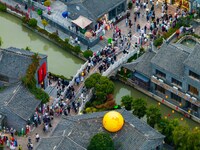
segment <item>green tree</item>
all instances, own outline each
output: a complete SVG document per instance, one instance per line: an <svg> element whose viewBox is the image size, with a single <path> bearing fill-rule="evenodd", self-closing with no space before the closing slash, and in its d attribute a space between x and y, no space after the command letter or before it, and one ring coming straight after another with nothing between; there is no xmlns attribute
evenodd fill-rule
<svg viewBox="0 0 200 150"><path fill-rule="evenodd" d="M25 50L30 51L31 51L31 48L27 46L26 46Z"/></svg>
<svg viewBox="0 0 200 150"><path fill-rule="evenodd" d="M93 107L89 107L85 109L86 113L90 113L97 112L97 109Z"/></svg>
<svg viewBox="0 0 200 150"><path fill-rule="evenodd" d="M172 144L173 142L173 132L176 126L177 127L179 125L179 121L176 119L170 120L170 121L166 119L161 119L159 123L158 124L158 128L161 133L166 136L165 138L165 142L169 144Z"/></svg>
<svg viewBox="0 0 200 150"><path fill-rule="evenodd" d="M37 27L37 20L33 18L29 20L28 23L29 26L34 28Z"/></svg>
<svg viewBox="0 0 200 150"><path fill-rule="evenodd" d="M101 74L96 73L94 74L93 74L88 78L86 79L85 84L86 88L94 88L94 94L96 97L96 99L101 101L102 103L105 102L106 98L106 97L108 94L112 94L114 91L114 83L106 77L99 75Z"/></svg>
<svg viewBox="0 0 200 150"><path fill-rule="evenodd" d="M147 108L146 113L147 118L147 122L150 126L154 128L154 127L158 122L159 124L159 122L161 119L161 114L160 109L155 106L149 106L151 107Z"/></svg>
<svg viewBox="0 0 200 150"><path fill-rule="evenodd" d="M187 148L187 143L188 145L187 140L187 138L189 134L189 127L186 125L180 125L176 127L173 132L173 139L176 149L181 150L186 150ZM191 144L193 144L192 142Z"/></svg>
<svg viewBox="0 0 200 150"><path fill-rule="evenodd" d="M131 107L133 102L133 98L131 96L127 95L126 95L122 97L121 100L121 105L126 107L124 108L127 110L131 110Z"/></svg>
<svg viewBox="0 0 200 150"><path fill-rule="evenodd" d="M140 99L135 99L132 103L133 114L137 116L139 117L137 118L141 118L144 117L145 113L146 114L147 107L147 103L144 99L138 98Z"/></svg>
<svg viewBox="0 0 200 150"><path fill-rule="evenodd" d="M5 12L7 11L7 6L4 4L0 3L0 11Z"/></svg>
<svg viewBox="0 0 200 150"><path fill-rule="evenodd" d="M187 139L187 145L186 145L188 150L199 150L200 148L200 129L198 127L194 128L191 132L189 132Z"/></svg>
<svg viewBox="0 0 200 150"><path fill-rule="evenodd" d="M46 0L44 3L44 6L48 6L47 7L51 5L51 1L50 0Z"/></svg>
<svg viewBox="0 0 200 150"><path fill-rule="evenodd" d="M93 56L93 51L89 50L85 50L83 53L83 56L88 59L89 57Z"/></svg>
<svg viewBox="0 0 200 150"><path fill-rule="evenodd" d="M87 149L88 150L114 150L114 144L112 139L109 135L108 133L97 133L97 134L93 136Z"/></svg>
<svg viewBox="0 0 200 150"><path fill-rule="evenodd" d="M92 74L89 78L86 79L85 84L86 88L91 88L95 87L97 81L100 79L101 75L97 73Z"/></svg>
<svg viewBox="0 0 200 150"><path fill-rule="evenodd" d="M0 48L2 46L3 42L1 36L0 39Z"/></svg>
<svg viewBox="0 0 200 150"><path fill-rule="evenodd" d="M45 30L45 28L48 24L48 22L44 19L43 18L42 23L44 28Z"/></svg>

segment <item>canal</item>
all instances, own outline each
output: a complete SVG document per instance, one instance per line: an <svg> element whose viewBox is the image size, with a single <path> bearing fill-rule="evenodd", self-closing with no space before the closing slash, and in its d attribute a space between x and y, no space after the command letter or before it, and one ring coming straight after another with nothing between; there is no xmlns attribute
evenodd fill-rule
<svg viewBox="0 0 200 150"><path fill-rule="evenodd" d="M176 112L172 113L172 109L162 104L160 105L158 105L158 102L154 99L133 88L130 86L126 85L123 83L119 81L114 81L115 87L114 95L114 99L115 99L117 104L120 104L121 98L122 96L129 95L133 97L134 99L138 98L142 98L146 100L148 106L153 105L155 105L161 109L161 112L163 117L167 117L169 119L178 118L180 123L183 124L186 122L191 128L199 126L200 125L196 122L183 116L182 114ZM183 118L183 121L181 121L181 118ZM170 115L170 116L167 115L171 114Z"/></svg>
<svg viewBox="0 0 200 150"><path fill-rule="evenodd" d="M11 46L19 48L23 48L30 47L32 51L42 53L48 55L48 68L50 72L51 72L69 77L73 76L80 67L84 62L67 52L40 36L26 28L21 25L21 20L8 14L4 13L0 13L0 37L2 38L3 42L2 48L6 48ZM115 81L115 91L114 95L116 100L119 105L120 103L121 97L125 95L130 95L135 98L143 98L147 100L148 105L157 105L159 103L153 99L134 89L133 88L122 83L117 81ZM199 126L199 124L191 120L186 118L182 115L178 113L176 113L172 114L172 109L169 108L161 104L159 107L161 108L162 114L164 116L170 115L171 116L167 118L177 118L180 120L180 118L184 118L184 121L180 121L183 122L186 121L189 126L192 127Z"/></svg>
<svg viewBox="0 0 200 150"><path fill-rule="evenodd" d="M25 49L27 46L31 48L31 51L46 54L48 57L48 70L51 72L61 75L63 75L69 78L69 77L73 76L84 62L78 58L62 49L56 45L52 43L21 25L21 20L9 14L0 12L0 36L2 39L3 43L2 48L6 48L12 46L12 47L23 48Z"/></svg>

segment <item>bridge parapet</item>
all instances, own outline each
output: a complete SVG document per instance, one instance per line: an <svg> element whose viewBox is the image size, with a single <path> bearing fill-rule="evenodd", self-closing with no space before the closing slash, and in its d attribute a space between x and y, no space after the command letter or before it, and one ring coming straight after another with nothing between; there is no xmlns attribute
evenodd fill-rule
<svg viewBox="0 0 200 150"><path fill-rule="evenodd" d="M122 64L124 63L132 56L136 53L137 53L138 49L139 48L134 48L133 50L129 51L129 53L123 56L116 62L112 65L104 72L103 71L102 76L107 76L111 75L112 72Z"/></svg>

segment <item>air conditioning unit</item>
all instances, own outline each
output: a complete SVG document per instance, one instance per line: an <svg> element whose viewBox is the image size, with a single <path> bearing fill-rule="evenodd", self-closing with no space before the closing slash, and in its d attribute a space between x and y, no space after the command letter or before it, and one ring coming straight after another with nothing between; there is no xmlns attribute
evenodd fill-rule
<svg viewBox="0 0 200 150"><path fill-rule="evenodd" d="M153 75L152 78L157 79L157 77Z"/></svg>
<svg viewBox="0 0 200 150"><path fill-rule="evenodd" d="M196 101L198 100L194 97L192 97L192 100Z"/></svg>
<svg viewBox="0 0 200 150"><path fill-rule="evenodd" d="M190 95L186 93L185 95L188 97L192 97Z"/></svg>
<svg viewBox="0 0 200 150"><path fill-rule="evenodd" d="M177 90L179 89L175 86L172 87Z"/></svg>
<svg viewBox="0 0 200 150"><path fill-rule="evenodd" d="M158 80L163 83L164 81L161 79Z"/></svg>

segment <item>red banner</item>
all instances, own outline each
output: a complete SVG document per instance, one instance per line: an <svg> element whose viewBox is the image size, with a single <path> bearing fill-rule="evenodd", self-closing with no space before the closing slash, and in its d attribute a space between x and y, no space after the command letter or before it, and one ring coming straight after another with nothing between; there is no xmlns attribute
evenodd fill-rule
<svg viewBox="0 0 200 150"><path fill-rule="evenodd" d="M47 73L46 62L42 64L38 70L38 81L39 83L43 82Z"/></svg>

